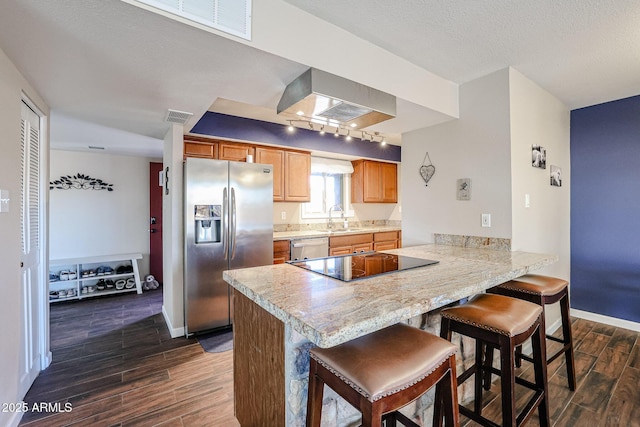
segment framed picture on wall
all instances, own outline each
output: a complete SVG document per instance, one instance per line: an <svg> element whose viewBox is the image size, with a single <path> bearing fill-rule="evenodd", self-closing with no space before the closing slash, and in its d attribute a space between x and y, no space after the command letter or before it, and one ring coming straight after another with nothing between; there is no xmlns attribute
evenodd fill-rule
<svg viewBox="0 0 640 427"><path fill-rule="evenodd" d="M463 178L457 180L457 200L470 200L471 181L470 178Z"/></svg>
<svg viewBox="0 0 640 427"><path fill-rule="evenodd" d="M539 145L532 145L532 166L537 168L546 169L546 149Z"/></svg>
<svg viewBox="0 0 640 427"><path fill-rule="evenodd" d="M553 186L561 187L562 185L562 179L561 168L557 166L551 165L550 168L550 185Z"/></svg>

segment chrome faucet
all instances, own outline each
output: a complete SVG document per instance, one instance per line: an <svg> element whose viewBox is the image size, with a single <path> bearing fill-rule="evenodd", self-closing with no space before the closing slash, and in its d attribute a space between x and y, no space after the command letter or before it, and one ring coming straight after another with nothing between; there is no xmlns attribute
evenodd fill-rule
<svg viewBox="0 0 640 427"><path fill-rule="evenodd" d="M329 208L329 215L327 227L329 229L333 229L332 212L335 210L340 210L341 214L341 218L344 222L344 212L340 205L335 205Z"/></svg>

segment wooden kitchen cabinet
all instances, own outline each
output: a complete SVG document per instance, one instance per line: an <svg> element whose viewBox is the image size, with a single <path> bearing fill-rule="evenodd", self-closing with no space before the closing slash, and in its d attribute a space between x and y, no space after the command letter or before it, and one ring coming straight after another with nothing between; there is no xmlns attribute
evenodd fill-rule
<svg viewBox="0 0 640 427"><path fill-rule="evenodd" d="M394 163L388 163L366 160L357 160L352 162L354 169L351 179L352 190L351 193L352 203L397 203L397 165Z"/></svg>
<svg viewBox="0 0 640 427"><path fill-rule="evenodd" d="M399 231L389 231L387 232L382 232L374 233L373 249L377 251L381 251L386 250L395 249L400 247L399 242Z"/></svg>
<svg viewBox="0 0 640 427"><path fill-rule="evenodd" d="M285 199L284 185L285 157L285 152L279 149L262 147L256 147L255 151L256 155L255 159L256 163L269 164L273 166L273 201L284 201Z"/></svg>
<svg viewBox="0 0 640 427"><path fill-rule="evenodd" d="M284 201L293 202L310 202L310 186L311 164L311 157L310 153L290 151L285 151L284 187Z"/></svg>
<svg viewBox="0 0 640 427"><path fill-rule="evenodd" d="M338 236L333 236L329 238L329 256L346 255L355 253L365 252L373 250L373 233L364 233L362 234L358 234Z"/></svg>
<svg viewBox="0 0 640 427"><path fill-rule="evenodd" d="M274 259L273 264L280 264L290 260L290 240L279 240L273 242L274 252Z"/></svg>
<svg viewBox="0 0 640 427"><path fill-rule="evenodd" d="M212 141L193 139L188 139L185 135L184 144L184 158L189 157L201 158L216 159L218 158L218 144Z"/></svg>
<svg viewBox="0 0 640 427"><path fill-rule="evenodd" d="M218 159L223 160L246 162L247 156L255 156L255 147L247 144L241 144L225 142L218 142Z"/></svg>

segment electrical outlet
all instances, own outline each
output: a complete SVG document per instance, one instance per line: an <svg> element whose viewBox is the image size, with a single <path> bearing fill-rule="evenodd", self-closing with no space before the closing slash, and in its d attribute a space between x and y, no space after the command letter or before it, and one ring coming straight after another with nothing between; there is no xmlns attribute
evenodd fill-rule
<svg viewBox="0 0 640 427"><path fill-rule="evenodd" d="M482 214L481 220L482 226L483 227L491 227L491 214Z"/></svg>
<svg viewBox="0 0 640 427"><path fill-rule="evenodd" d="M286 211L281 211L281 220L286 220Z"/></svg>
<svg viewBox="0 0 640 427"><path fill-rule="evenodd" d="M529 194L525 194L525 208L529 208L530 206L530 196Z"/></svg>

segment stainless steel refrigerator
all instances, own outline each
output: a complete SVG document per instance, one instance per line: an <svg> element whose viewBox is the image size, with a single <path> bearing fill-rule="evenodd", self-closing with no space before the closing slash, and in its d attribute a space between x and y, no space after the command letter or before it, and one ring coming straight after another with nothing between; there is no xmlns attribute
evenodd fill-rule
<svg viewBox="0 0 640 427"><path fill-rule="evenodd" d="M194 158L187 158L184 168L184 236L185 334L189 335L199 332L226 327L232 324L232 304L230 287L222 278L223 270L273 264L273 166L269 165Z"/></svg>

